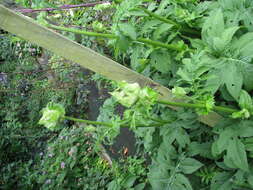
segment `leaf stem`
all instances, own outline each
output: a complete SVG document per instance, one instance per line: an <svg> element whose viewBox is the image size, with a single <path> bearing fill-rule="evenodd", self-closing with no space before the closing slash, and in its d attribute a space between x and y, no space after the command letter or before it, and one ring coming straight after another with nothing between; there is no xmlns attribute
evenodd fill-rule
<svg viewBox="0 0 253 190"><path fill-rule="evenodd" d="M49 24L44 25L46 26L53 29L58 30L70 32L78 34L82 34L88 36L99 37L112 39L116 39L119 38L115 35L110 33L102 33L92 32L76 29L63 27ZM172 50L178 51L182 51L182 49L181 45L173 44L168 44L157 41L149 40L151 39L141 38L137 38L136 41L143 43L147 45L151 45L153 46L166 48Z"/></svg>

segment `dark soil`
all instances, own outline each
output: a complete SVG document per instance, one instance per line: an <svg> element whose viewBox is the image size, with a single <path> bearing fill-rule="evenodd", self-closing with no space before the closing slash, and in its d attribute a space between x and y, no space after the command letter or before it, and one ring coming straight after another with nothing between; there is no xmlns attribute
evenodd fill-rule
<svg viewBox="0 0 253 190"><path fill-rule="evenodd" d="M116 159L130 155L134 155L136 151L135 142L136 141L133 132L132 132L127 128L121 128L121 132L119 136L115 139L115 143L110 147L107 146L106 148L108 152L112 158ZM105 88L98 89L96 82L92 81L90 81L87 85L87 89L89 90L88 101L88 109L87 113L89 121L90 120L96 120L99 114L99 108L102 106L104 101L109 97L108 90ZM124 108L120 106L117 109L117 114L122 115Z"/></svg>

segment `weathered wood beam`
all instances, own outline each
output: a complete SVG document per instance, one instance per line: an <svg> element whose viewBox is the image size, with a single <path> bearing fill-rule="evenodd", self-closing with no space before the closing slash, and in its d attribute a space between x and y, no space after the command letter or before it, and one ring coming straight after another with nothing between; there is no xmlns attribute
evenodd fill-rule
<svg viewBox="0 0 253 190"><path fill-rule="evenodd" d="M17 13L1 5L0 6L0 28L1 28L22 38L44 48L48 49L54 53L74 62L79 64L84 67L102 75L112 80L119 81L123 80L129 83L137 82L142 86L149 86L157 90L160 94L160 99L170 101L176 101L172 96L171 91L167 88L140 74L106 57L99 54L94 51L79 44L59 34L52 30L40 25L30 18L23 15ZM221 116L213 112L206 116L201 116L199 119L201 122L210 126L214 126L221 118ZM175 106L171 108L176 109Z"/></svg>

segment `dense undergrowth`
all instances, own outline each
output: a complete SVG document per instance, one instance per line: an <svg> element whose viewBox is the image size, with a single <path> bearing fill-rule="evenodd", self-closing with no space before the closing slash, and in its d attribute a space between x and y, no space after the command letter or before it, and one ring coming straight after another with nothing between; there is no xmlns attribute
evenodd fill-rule
<svg viewBox="0 0 253 190"><path fill-rule="evenodd" d="M105 83L113 91L102 107L96 122L77 118L85 118L86 92L77 93L77 89L87 80L78 67L62 59L9 34L1 34L0 49L1 136L1 169L0 188L5 189L106 189L112 190L129 189L179 190L202 189L220 190L227 189L244 190L253 189L252 157L253 135L253 123L252 119L253 109L252 95L253 85L252 77L253 39L252 27L253 5L252 0L219 0L215 1L181 0L164 0L160 1L150 0L122 0L95 6L91 8L50 12L40 12L35 16L38 22L59 31L80 43L91 48L172 89L173 96L184 100L187 104L181 104L181 108L176 111L170 109L157 99L158 94L149 87L141 88L136 84L119 83L111 82L96 75L98 82ZM102 145L111 145L122 127L129 127L136 135L139 156L110 161ZM81 1L54 1L32 2L23 0L18 2L27 7L38 8L58 6L64 4L77 4ZM218 111L223 117L214 128L198 122L199 115L207 115L214 110ZM119 103L125 107L123 115L116 112ZM48 54L48 63L42 65ZM43 107L43 118L39 112Z"/></svg>

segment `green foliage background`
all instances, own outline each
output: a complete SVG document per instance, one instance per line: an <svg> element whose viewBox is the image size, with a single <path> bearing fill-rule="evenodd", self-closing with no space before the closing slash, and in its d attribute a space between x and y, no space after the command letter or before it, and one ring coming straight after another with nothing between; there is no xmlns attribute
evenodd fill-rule
<svg viewBox="0 0 253 190"><path fill-rule="evenodd" d="M122 189L187 190L193 189L230 190L253 189L252 157L253 131L252 73L253 37L252 28L253 4L251 0L217 0L209 1L187 0L165 0L159 1L149 0L114 1L108 6L97 6L93 8L59 11L53 13L41 12L36 15L37 21L43 24L48 23L52 24L57 23L67 28L73 27L93 32L93 36L81 36L64 29L62 33L75 40L170 88L179 89L186 102L207 105L203 108L193 109L182 108L173 111L147 97L138 95L129 106L129 100L137 94L124 90L128 103L122 115L117 112L119 102L114 98L108 98L100 109L100 114L97 120L103 122L111 122L113 127L99 127L95 129L65 120L59 124L59 129L52 132L38 125L40 110L50 102L61 103L65 108L66 114L84 118L87 107L87 93L82 87L90 79L81 72L79 67L7 33L0 32L0 75L3 79L0 83L0 135L0 165L1 169L0 188L5 189L100 189L118 190ZM130 157L114 161L111 167L101 156L101 144L111 144L119 132L122 121L129 124L137 139L138 153L136 157ZM225 106L239 110L231 115L220 112L224 118L217 126L211 128L197 121L198 115L205 115L211 112L214 105ZM81 3L80 1L23 1L15 1L26 7L39 8ZM116 89L117 95L121 95L121 85L112 83L96 74L97 84L105 84L109 88ZM42 67L37 60L46 54L50 57L47 65ZM113 34L112 38L97 37L96 33ZM54 71L52 78L48 70ZM154 128L154 122L160 126Z"/></svg>

